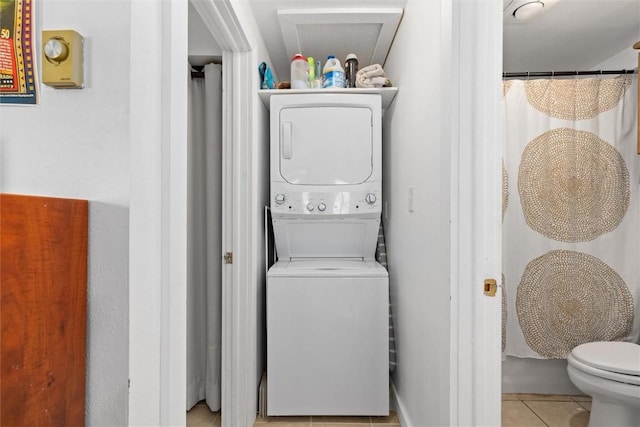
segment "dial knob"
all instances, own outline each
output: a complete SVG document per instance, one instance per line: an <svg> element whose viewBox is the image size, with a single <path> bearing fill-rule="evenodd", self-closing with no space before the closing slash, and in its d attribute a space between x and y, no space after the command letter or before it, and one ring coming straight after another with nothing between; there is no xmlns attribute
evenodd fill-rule
<svg viewBox="0 0 640 427"><path fill-rule="evenodd" d="M322 212L326 210L326 206L325 204L321 202L318 206L318 210Z"/></svg>
<svg viewBox="0 0 640 427"><path fill-rule="evenodd" d="M44 48L44 52L47 59L55 62L59 62L64 61L68 57L69 53L69 49L66 43L61 40L56 38L52 38L46 42Z"/></svg>
<svg viewBox="0 0 640 427"><path fill-rule="evenodd" d="M368 193L365 197L365 201L369 204L373 204L375 203L377 199L375 194L373 193Z"/></svg>
<svg viewBox="0 0 640 427"><path fill-rule="evenodd" d="M308 203L306 207L309 212L312 212L314 209L314 205L312 203Z"/></svg>
<svg viewBox="0 0 640 427"><path fill-rule="evenodd" d="M280 193L278 194L276 194L275 199L276 204L280 205L284 203L286 199L285 195Z"/></svg>

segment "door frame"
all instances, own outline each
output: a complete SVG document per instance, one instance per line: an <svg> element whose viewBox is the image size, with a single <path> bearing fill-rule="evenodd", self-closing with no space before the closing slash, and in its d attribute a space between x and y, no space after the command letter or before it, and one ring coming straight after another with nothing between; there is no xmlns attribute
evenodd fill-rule
<svg viewBox="0 0 640 427"><path fill-rule="evenodd" d="M130 66L128 80L130 88L130 160L129 246L129 392L128 425L179 425L184 423L186 407L186 349L187 173L188 91L187 44L188 10L186 0L151 2L144 0L130 0Z"/></svg>
<svg viewBox="0 0 640 427"><path fill-rule="evenodd" d="M250 343L255 333L255 314L246 308L255 306L255 296L251 294L250 284L255 261L251 255L252 243L252 203L255 191L252 179L252 104L254 100L253 71L251 46L234 10L230 0L212 1L190 0L206 26L223 52L222 69L223 96L222 101L222 163L222 253L232 253L232 262L223 264L222 275L222 319L221 420L222 426L251 426L255 417L255 391L252 387L250 371L255 364L255 354Z"/></svg>
<svg viewBox="0 0 640 427"><path fill-rule="evenodd" d="M451 344L450 425L499 425L501 417L501 285L502 233L501 219L502 143L501 84L502 66L502 2L498 0L453 0L452 18L452 45L451 184L452 217L451 234ZM499 288L494 297L484 296L484 279L496 279Z"/></svg>
<svg viewBox="0 0 640 427"><path fill-rule="evenodd" d="M223 52L223 215L222 251L234 253L233 264L224 264L222 282L222 426L250 426L255 418L255 395L248 371L255 368L255 350L251 356L251 342L255 340L255 317L246 308L252 306L250 281L254 261L251 255L252 234L250 209L255 185L252 181L252 108L254 91L251 47L235 13L231 0L173 0L161 2L131 0L130 107L131 168L129 280L129 425L184 425L186 417L186 315L187 157L188 1L192 3Z"/></svg>

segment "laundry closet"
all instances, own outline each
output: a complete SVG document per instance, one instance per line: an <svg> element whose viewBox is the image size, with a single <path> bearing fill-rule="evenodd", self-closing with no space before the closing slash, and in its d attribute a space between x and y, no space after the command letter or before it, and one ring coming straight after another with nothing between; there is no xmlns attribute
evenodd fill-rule
<svg viewBox="0 0 640 427"><path fill-rule="evenodd" d="M266 314L266 337L260 339L267 358L262 361L266 374L260 387L265 389L266 415L389 415L389 369L394 367L396 354L390 353L390 309L388 272L375 260L380 247L385 258L384 239L380 242L383 206L382 181L382 123L384 110L390 106L399 89L378 84L367 88L351 88L259 90L259 95L269 115L270 155L265 170L271 171L265 242L274 239L275 256L264 253L265 258L277 261L266 274L264 297L259 303ZM361 10L340 8L319 11L277 10L285 40L307 38L295 46L287 41L286 49L313 53L323 64L330 53L344 60L348 49L352 56L358 55L363 68L373 63L383 75L382 66L403 12L398 7ZM204 175L198 171L199 157L210 150L205 144L203 149L192 151L195 189L203 187L196 182L204 176L222 173L211 167ZM347 42L343 29L349 27L354 31L360 28L379 27L367 38ZM190 41L191 65L202 62L201 41L196 38ZM210 377L215 359L207 354L205 362L197 355L193 359L204 366L200 376ZM203 33L195 27L202 25L196 12L190 5L190 34ZM189 354L197 353L196 335L190 332ZM210 409L218 409L209 397L211 386L202 384ZM197 246L203 231L194 227L191 239ZM198 291L191 287L191 293L206 299L211 290ZM195 370L189 370L188 385L199 380ZM192 79L203 77L202 67L195 66ZM332 31L319 29L315 22L336 26ZM196 203L192 210L201 210L200 218L209 211ZM201 258L198 248L193 247L191 258ZM207 217L206 230L217 217ZM268 61L269 72L275 74L274 63ZM200 330L211 329L209 314L207 323ZM205 194L195 194L194 199L210 197ZM202 280L197 273L190 282ZM289 80L287 70L280 80ZM209 353L216 343L208 342ZM209 277L209 286L217 286ZM308 34L310 28L319 34ZM211 248L204 243L198 247Z"/></svg>
<svg viewBox="0 0 640 427"><path fill-rule="evenodd" d="M351 290L339 297L336 290L322 306L303 306L299 295L285 309L299 309L301 322L283 318L289 332L302 333L323 324L338 332L345 313L366 318L384 330L363 353L346 337L371 330L358 324L351 335L329 337L345 344L322 348L306 334L298 335L332 362L340 380L348 374L342 352L376 365L375 371L369 370L360 386L375 380L374 389L385 391L375 409L355 409L349 398L340 399L343 409L298 409L273 409L282 414L311 413L368 415L383 414L391 408L411 416L413 425L449 424L449 390L453 366L450 349L454 339L451 334L451 150L449 142L451 98L442 82L451 79L449 44L433 42L452 29L443 15L448 11L425 2L392 0L382 2L328 1L323 14L315 8L301 10L299 1L251 1L251 16L241 20L256 38L250 63L256 74L262 60L273 69L276 82L289 79L291 58L298 52L325 61L330 54L344 61L349 53L356 53L361 67L379 62L392 84L390 88L329 90L259 89L259 81L252 81L251 104L236 120L251 116L251 144L234 146L246 158L246 180L253 183L242 211L235 212L248 227L237 236L243 242L249 232L252 252L233 250L234 266L252 257L252 270L232 292L247 301L238 315L250 332L240 345L246 385L240 385L243 412L260 411L261 392L266 392L265 415L269 415L269 399L279 394L270 387L285 389L291 385L272 380L271 363L269 336L270 311L268 281L299 292L318 275L328 276L336 288L349 289L348 283L356 283L357 274L366 274L379 284L375 295ZM369 116L351 118L337 113L332 119L342 124L307 128L307 133L322 138L314 150L303 154L324 167L305 175L296 157L301 151L288 141L289 125L277 126L278 149L290 164L273 168L272 116L277 100L305 96L304 105L331 103L335 98L369 112ZM363 120L380 138L379 153L372 142L367 164L345 161L354 153L344 152L354 137L353 121ZM373 262L380 224L384 225L388 261L388 285L384 285L385 273ZM400 358L390 382L389 325L390 303ZM270 266L264 230L273 223L278 263ZM283 364L304 373L310 369L292 366L299 347L284 343ZM354 311L361 306L376 307L375 314L360 315ZM327 191L325 173L339 174ZM269 208L272 219L265 221L265 207ZM371 303L353 305L361 297ZM285 381L297 380L294 375L286 374ZM281 106L290 112L304 109ZM288 43L300 43L289 51ZM302 120L319 126L306 116ZM355 344L366 342L361 336Z"/></svg>

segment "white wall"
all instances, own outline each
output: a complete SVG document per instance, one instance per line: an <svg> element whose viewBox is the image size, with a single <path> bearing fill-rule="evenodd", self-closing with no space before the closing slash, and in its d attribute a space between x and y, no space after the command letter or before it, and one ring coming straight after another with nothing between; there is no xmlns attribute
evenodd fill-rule
<svg viewBox="0 0 640 427"><path fill-rule="evenodd" d="M392 378L401 407L397 408L409 426L449 425L450 337L450 187L449 134L445 133L443 123L448 122L446 83L451 77L444 74L441 63L450 63L450 53L443 46L443 35L452 31L449 23L441 17L445 2L409 0L405 8L404 15L385 65L385 71L398 91L394 104L385 113L383 124L383 196L387 205L388 217L384 218L386 231L391 292L397 343L397 369ZM408 211L408 195L410 186L414 186L414 212Z"/></svg>
<svg viewBox="0 0 640 427"><path fill-rule="evenodd" d="M578 395L583 393L575 387L569 378L567 372L567 361L563 359L556 360L525 358L520 358L508 356L502 365L502 393L527 393L550 394L569 394Z"/></svg>
<svg viewBox="0 0 640 427"><path fill-rule="evenodd" d="M0 106L1 192L86 199L90 200L89 238L88 315L86 425L125 425L127 417L128 341L128 273L129 127L128 111L129 101L129 6L125 0L49 0L37 2L38 18L37 35L43 29L73 29L85 36L85 88L80 90L57 90L41 85L40 105L30 107Z"/></svg>
<svg viewBox="0 0 640 427"><path fill-rule="evenodd" d="M625 69L629 70L638 68L638 50L633 49L630 45L629 47L613 55L606 60L592 68L594 70L616 70ZM639 28L637 40L640 40L640 30Z"/></svg>
<svg viewBox="0 0 640 427"><path fill-rule="evenodd" d="M253 339L255 346L252 350L256 355L254 377L249 379L251 389L255 390L255 398L251 401L242 403L247 406L247 425L252 425L257 409L258 387L263 372L266 368L266 340L265 293L266 279L264 269L265 258L264 243L264 206L269 206L269 112L257 95L260 84L259 78L258 65L263 61L272 66L268 51L248 0L232 0L233 9L244 32L251 46L251 52L253 64L253 99L250 111L253 118L251 153L251 163L246 165L246 173L249 177L256 192L252 198L251 214L252 231L251 229L250 255L252 259L252 271L250 277L251 288L250 292L255 295L256 304L253 308L255 316L256 333Z"/></svg>

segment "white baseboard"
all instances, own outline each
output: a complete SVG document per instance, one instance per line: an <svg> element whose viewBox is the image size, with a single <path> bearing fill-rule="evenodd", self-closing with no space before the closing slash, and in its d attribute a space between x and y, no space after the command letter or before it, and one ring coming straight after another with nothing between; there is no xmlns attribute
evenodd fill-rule
<svg viewBox="0 0 640 427"><path fill-rule="evenodd" d="M502 393L524 393L547 394L582 394L571 381L567 372L567 361L562 359L544 359L520 358L508 356L502 363Z"/></svg>
<svg viewBox="0 0 640 427"><path fill-rule="evenodd" d="M391 379L390 384L390 388L391 406L395 411L400 423L401 427L412 427L413 425L410 420L408 414L404 405L402 402L400 397L397 392L395 385Z"/></svg>

